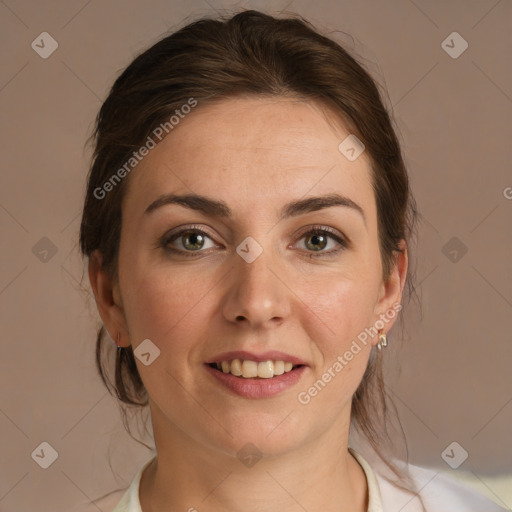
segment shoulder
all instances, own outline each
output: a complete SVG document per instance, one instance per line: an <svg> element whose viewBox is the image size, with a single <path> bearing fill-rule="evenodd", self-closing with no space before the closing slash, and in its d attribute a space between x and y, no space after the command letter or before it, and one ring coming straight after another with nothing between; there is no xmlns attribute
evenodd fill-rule
<svg viewBox="0 0 512 512"><path fill-rule="evenodd" d="M127 489L119 490L112 493L100 499L95 501L94 504L102 510L110 512L114 511L118 506L125 495L126 495Z"/></svg>
<svg viewBox="0 0 512 512"><path fill-rule="evenodd" d="M118 507L121 501L124 497L128 489L121 489L112 492L106 495L89 502L80 505L73 509L73 512L118 512Z"/></svg>
<svg viewBox="0 0 512 512"><path fill-rule="evenodd" d="M407 492L399 488L377 473L376 474L379 484L384 512L420 512L422 509L417 495L421 496L427 512L444 512L448 510L456 512L502 512L506 510L486 497L442 471L434 469L409 465L409 470L417 492L413 493Z"/></svg>
<svg viewBox="0 0 512 512"><path fill-rule="evenodd" d="M72 512L141 512L139 497L139 486L142 474L145 468L156 458L154 457L145 462L137 470L128 488L123 489L119 489L101 497L75 508Z"/></svg>

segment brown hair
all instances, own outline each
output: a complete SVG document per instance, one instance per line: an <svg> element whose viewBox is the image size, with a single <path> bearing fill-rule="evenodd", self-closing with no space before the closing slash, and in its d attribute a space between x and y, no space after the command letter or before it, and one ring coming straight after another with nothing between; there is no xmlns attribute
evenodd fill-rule
<svg viewBox="0 0 512 512"><path fill-rule="evenodd" d="M98 115L94 134L95 148L89 176L80 231L80 247L83 254L89 256L97 249L101 254L103 267L113 279L117 279L117 262L121 228L121 203L128 178L121 180L100 200L95 194L147 139L155 128L165 121L193 97L201 104L241 95L291 96L307 101L317 101L336 114L363 143L372 163L372 180L377 206L378 232L384 279L388 277L402 240L408 241L412 235L416 217L416 210L398 140L376 84L367 71L337 42L320 34L305 20L299 16L279 19L252 9L224 18L202 18L191 23L159 41L137 57L116 80ZM385 425L388 407L382 372L382 354L373 349L366 371L352 401L352 423L366 438L379 456L382 442L389 438ZM117 352L115 368L115 387L108 381L103 359L103 345L105 330L102 325L97 336L96 357L99 373L108 390L114 390L119 400L125 404L143 406L148 405L148 396L136 366L131 346ZM413 291L410 269L407 280L408 292ZM384 460L397 476L396 467ZM113 343L108 343L108 350L115 350Z"/></svg>

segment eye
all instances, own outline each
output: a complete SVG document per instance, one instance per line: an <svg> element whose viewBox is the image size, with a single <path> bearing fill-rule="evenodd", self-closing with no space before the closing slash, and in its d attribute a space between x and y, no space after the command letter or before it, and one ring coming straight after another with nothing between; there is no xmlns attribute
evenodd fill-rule
<svg viewBox="0 0 512 512"><path fill-rule="evenodd" d="M163 236L158 246L169 252L189 257L193 257L203 252L216 246L211 237L204 231L193 225L175 232ZM335 231L330 228L319 226L314 226L300 236L299 240L305 240L302 247L305 251L310 253L310 257L326 257L333 256L348 247L348 242L340 235ZM329 246L329 242L335 246L329 250L323 250ZM208 240L211 240L211 246L207 245Z"/></svg>
<svg viewBox="0 0 512 512"><path fill-rule="evenodd" d="M204 245L207 241L212 239L206 232L198 228L192 226L174 233L164 236L159 246L171 252L179 253L185 256L194 256L194 254L188 254L186 253L202 252L202 250L216 246L213 244L209 247Z"/></svg>
<svg viewBox="0 0 512 512"><path fill-rule="evenodd" d="M305 239L303 246L309 252L315 252L320 254L311 254L311 257L326 256L334 255L340 251L345 249L348 245L347 241L341 236L329 228L316 226L302 234L299 240ZM329 245L329 240L336 242L333 249L326 251L323 250Z"/></svg>

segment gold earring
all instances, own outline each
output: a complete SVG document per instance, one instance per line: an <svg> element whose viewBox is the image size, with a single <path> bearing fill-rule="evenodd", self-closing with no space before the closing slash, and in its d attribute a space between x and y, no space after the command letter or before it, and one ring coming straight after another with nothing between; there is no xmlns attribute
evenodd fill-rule
<svg viewBox="0 0 512 512"><path fill-rule="evenodd" d="M385 333L379 333L379 341L377 345L377 347L380 351L382 348L387 346L387 337Z"/></svg>

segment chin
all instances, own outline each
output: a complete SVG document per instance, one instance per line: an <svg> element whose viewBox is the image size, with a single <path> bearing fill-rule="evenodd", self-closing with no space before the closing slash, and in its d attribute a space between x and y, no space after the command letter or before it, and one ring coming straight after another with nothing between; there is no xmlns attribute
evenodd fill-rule
<svg viewBox="0 0 512 512"><path fill-rule="evenodd" d="M280 414L273 415L261 414L246 414L242 417L233 417L230 422L222 424L229 434L220 427L216 434L212 439L212 431L204 432L206 444L228 455L239 459L270 455L279 456L292 451L305 442L307 435L300 427L288 419L283 421L286 415Z"/></svg>

